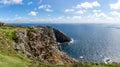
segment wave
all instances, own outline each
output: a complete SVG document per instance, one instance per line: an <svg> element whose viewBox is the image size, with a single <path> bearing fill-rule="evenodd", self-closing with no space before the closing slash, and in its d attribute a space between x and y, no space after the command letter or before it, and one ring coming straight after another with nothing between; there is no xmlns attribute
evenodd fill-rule
<svg viewBox="0 0 120 67"><path fill-rule="evenodd" d="M57 41L58 45L63 44L69 44L67 45L73 44L75 40L74 40L72 37L70 42L66 42L62 43L58 42Z"/></svg>
<svg viewBox="0 0 120 67"><path fill-rule="evenodd" d="M72 37L71 40L69 43L69 44L73 44L74 43L74 39Z"/></svg>
<svg viewBox="0 0 120 67"><path fill-rule="evenodd" d="M111 64L112 62L113 61L109 58L107 57L106 56L103 60L105 64Z"/></svg>

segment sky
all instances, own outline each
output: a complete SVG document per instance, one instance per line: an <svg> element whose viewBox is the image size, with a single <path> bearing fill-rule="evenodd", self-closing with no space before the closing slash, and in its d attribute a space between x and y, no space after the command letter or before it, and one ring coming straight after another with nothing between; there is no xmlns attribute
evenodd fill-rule
<svg viewBox="0 0 120 67"><path fill-rule="evenodd" d="M120 23L120 0L0 0L0 21L8 23Z"/></svg>

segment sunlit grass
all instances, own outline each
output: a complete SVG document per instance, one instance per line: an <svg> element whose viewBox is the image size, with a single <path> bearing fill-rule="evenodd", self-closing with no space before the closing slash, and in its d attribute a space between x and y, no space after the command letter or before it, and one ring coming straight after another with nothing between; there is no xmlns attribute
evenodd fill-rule
<svg viewBox="0 0 120 67"><path fill-rule="evenodd" d="M0 35L4 35L10 39L12 39L13 35L14 32L18 30L17 26L16 28L5 26L1 26L0 29Z"/></svg>
<svg viewBox="0 0 120 67"><path fill-rule="evenodd" d="M28 67L27 63L26 62L26 61L19 59L20 58L13 57L2 55L0 53L0 67Z"/></svg>

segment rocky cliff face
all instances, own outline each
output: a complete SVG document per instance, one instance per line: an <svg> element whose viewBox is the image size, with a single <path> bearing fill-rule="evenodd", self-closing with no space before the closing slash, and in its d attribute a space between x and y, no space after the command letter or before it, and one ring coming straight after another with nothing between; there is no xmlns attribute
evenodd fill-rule
<svg viewBox="0 0 120 67"><path fill-rule="evenodd" d="M62 32L61 32L58 30L54 28L53 27L54 34L55 32L56 41L60 43L69 42L71 41L71 38L67 36Z"/></svg>
<svg viewBox="0 0 120 67"><path fill-rule="evenodd" d="M21 51L23 55L35 60L41 61L48 64L69 64L74 63L77 61L67 55L63 52L59 50L60 47L57 42L66 42L70 41L70 38L68 37L64 34L60 32L60 31L47 26L42 26L40 27L28 27L27 29L23 28L17 29L19 30L15 32L13 40L17 43L13 44L12 43L13 48L17 51L21 53Z"/></svg>

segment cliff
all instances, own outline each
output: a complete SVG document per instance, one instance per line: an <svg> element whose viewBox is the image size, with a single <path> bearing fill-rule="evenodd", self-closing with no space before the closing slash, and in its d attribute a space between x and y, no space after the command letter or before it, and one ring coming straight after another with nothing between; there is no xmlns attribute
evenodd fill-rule
<svg viewBox="0 0 120 67"><path fill-rule="evenodd" d="M3 24L1 24L0 31L1 31L0 35L3 35L1 36L6 37L4 41L2 43L5 41L6 42L7 42L7 46L8 44L11 50L13 50L14 48L15 52L16 52L20 54L24 57L28 57L29 59L33 60L47 64L56 64L61 65L68 64L72 64L76 62L77 62L77 61L70 57L66 54L60 50L60 45L58 45L58 42L66 42L70 41L70 38L64 34L63 35L60 31L48 26L42 26L34 27L30 27L14 26L7 26ZM8 43L7 41L5 40L8 40ZM8 52L10 52L9 49ZM5 34L2 34L3 33Z"/></svg>
<svg viewBox="0 0 120 67"><path fill-rule="evenodd" d="M71 38L67 36L62 32L54 28L53 29L56 39L56 41L60 43L69 42L71 41Z"/></svg>

